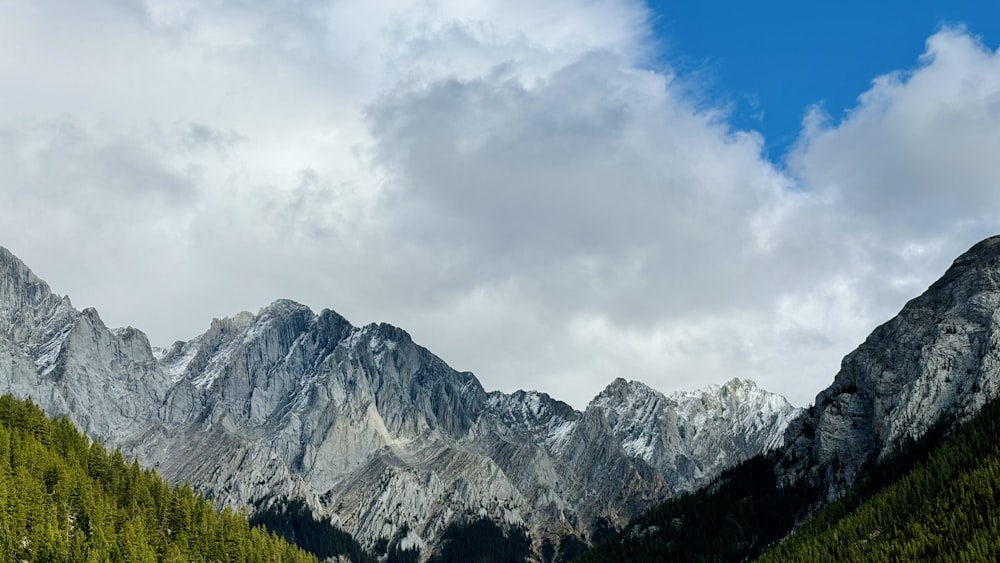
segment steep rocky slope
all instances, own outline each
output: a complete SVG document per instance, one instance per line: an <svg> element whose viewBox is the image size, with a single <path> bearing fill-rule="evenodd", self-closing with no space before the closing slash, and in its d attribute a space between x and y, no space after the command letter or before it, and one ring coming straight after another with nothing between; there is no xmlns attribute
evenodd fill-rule
<svg viewBox="0 0 1000 563"><path fill-rule="evenodd" d="M872 461L883 457L904 439L919 437L946 413L962 421L976 412L989 400L1000 395L1000 271L1000 236L983 240L957 259L942 277L923 294L907 303L896 317L875 329L860 347L845 357L832 385L818 395L813 407L800 419L791 424L786 435L789 444L783 457L781 473L785 483L804 478L823 487L828 497L834 497L854 481L860 469Z"/></svg>
<svg viewBox="0 0 1000 563"><path fill-rule="evenodd" d="M301 497L366 543L391 536L405 524L423 541L433 542L451 519L470 512L527 525L535 534L588 533L599 517L619 524L661 499L705 482L724 467L781 443L782 432L797 412L785 400L739 380L697 392L663 395L637 382L615 381L581 413L541 392L487 393L472 374L454 371L401 330L385 324L356 327L331 310L316 313L292 301L277 301L259 311L215 320L204 335L155 350L138 329L108 329L94 310L75 311L67 298L57 296L13 255L0 247L0 389L33 398L50 414L66 414L91 436L116 446L175 481L187 480L227 504L247 506L281 496Z"/></svg>

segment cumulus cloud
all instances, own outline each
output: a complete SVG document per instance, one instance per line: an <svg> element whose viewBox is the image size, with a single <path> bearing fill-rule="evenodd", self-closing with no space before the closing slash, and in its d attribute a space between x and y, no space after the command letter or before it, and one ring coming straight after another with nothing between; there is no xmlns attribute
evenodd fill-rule
<svg viewBox="0 0 1000 563"><path fill-rule="evenodd" d="M822 117L811 115L798 152L792 158L792 168L813 191L825 191L838 200L844 212L874 228L891 224L898 239L925 238L927 232L942 233L956 227L956 221L992 221L1000 199L997 170L990 160L1000 146L997 124L1000 120L1000 58L963 29L945 29L931 37L916 69L877 78L848 117L835 127L824 127Z"/></svg>
<svg viewBox="0 0 1000 563"><path fill-rule="evenodd" d="M855 253L867 267L867 274L890 282L873 284L872 291L912 292L925 286L930 275L943 269L948 261L975 241L998 231L997 211L1000 207L1000 173L990 161L1000 148L1000 56L962 28L945 28L928 39L926 50L915 68L874 79L871 89L859 96L857 107L840 123L831 125L815 112L809 115L799 145L790 158L790 169L815 199L825 199L826 223L850 235ZM790 222L789 229L799 229L799 223Z"/></svg>
<svg viewBox="0 0 1000 563"><path fill-rule="evenodd" d="M786 165L766 160L758 133L735 130L668 69L649 65L656 53L644 5L633 1L485 2L296 2L277 10L269 2L110 1L79 7L42 1L4 4L0 25L0 84L6 100L0 131L0 240L80 306L96 305L110 324L136 324L161 345L202 332L211 318L257 308L281 296L337 310L355 322L392 321L457 368L474 370L488 388L536 388L582 406L614 377L637 378L663 390L686 389L747 376L803 405L831 380L841 357L937 276L958 253L998 228L1000 173L990 164L1000 147L1000 58L961 27L934 33L914 68L877 78L840 123L812 110Z"/></svg>

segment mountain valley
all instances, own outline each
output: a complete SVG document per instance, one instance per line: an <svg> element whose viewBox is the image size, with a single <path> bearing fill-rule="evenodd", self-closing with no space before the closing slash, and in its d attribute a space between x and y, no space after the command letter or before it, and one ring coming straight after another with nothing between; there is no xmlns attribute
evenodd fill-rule
<svg viewBox="0 0 1000 563"><path fill-rule="evenodd" d="M9 251L0 248L0 390L33 400L52 416L65 415L84 432L177 483L186 482L224 506L260 508L283 499L297 499L370 547L407 529L409 546L434 546L452 523L475 516L526 528L538 544L543 538L590 537L598 527L619 526L660 501L708 482L725 468L781 444L785 428L801 412L782 398L737 379L698 391L663 394L635 381L615 380L581 412L538 391L486 392L472 373L458 372L414 342L404 330L382 323L357 328L332 310L315 313L301 304L281 299L255 313L214 320L206 333L166 348L153 348L140 330L107 328L95 309L75 310L69 299L55 294Z"/></svg>
<svg viewBox="0 0 1000 563"><path fill-rule="evenodd" d="M636 381L615 379L582 412L542 392L487 392L472 373L455 371L400 329L383 323L356 327L332 310L315 313L299 303L280 299L258 311L215 320L202 336L155 349L139 329L108 329L94 309L77 310L6 250L0 249L0 390L33 400L50 416L65 416L81 430L176 483L186 482L222 507L246 508L279 529L286 514L307 526L328 522L359 539L356 553L399 554L400 560L462 560L469 545L462 533L475 533L539 561L567 560L581 554L582 561L743 560L757 556L814 560L878 553L928 554L943 542L971 554L993 553L991 544L960 539L980 537L993 516L979 523L954 517L948 506L976 506L995 484L996 399L1000 391L1000 237L992 237L960 256L942 277L846 357L832 384L805 410L740 378L697 391L664 394ZM929 525L918 508L933 500L953 532ZM840 533L855 537L850 553L837 546ZM915 483L940 483L914 498ZM915 542L906 530L925 530Z"/></svg>

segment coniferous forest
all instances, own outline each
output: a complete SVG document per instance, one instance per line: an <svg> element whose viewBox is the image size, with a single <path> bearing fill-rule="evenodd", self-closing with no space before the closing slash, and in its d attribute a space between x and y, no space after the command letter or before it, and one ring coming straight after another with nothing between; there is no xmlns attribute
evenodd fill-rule
<svg viewBox="0 0 1000 563"><path fill-rule="evenodd" d="M464 563L468 562L487 563L521 563L526 561L531 553L531 541L525 529L514 526L503 526L484 518L479 518L466 522L459 522L449 525L444 533L440 547L430 560L433 563Z"/></svg>
<svg viewBox="0 0 1000 563"><path fill-rule="evenodd" d="M767 456L758 456L724 472L712 485L698 491L682 495L650 510L576 560L581 562L684 561L708 562L741 561L762 551L792 528L797 516L803 516L814 497L814 491L802 488L778 488L773 470L774 454Z"/></svg>
<svg viewBox="0 0 1000 563"><path fill-rule="evenodd" d="M943 425L918 442L910 444L891 461L876 468L839 501L825 508L816 516L763 556L759 561L772 562L795 561L996 561L1000 551L1000 402L994 400L969 422L949 434Z"/></svg>
<svg viewBox="0 0 1000 563"><path fill-rule="evenodd" d="M260 526L322 559L343 555L355 563L374 563L377 558L368 552L349 534L335 527L328 521L314 518L312 511L302 499L280 499L265 509L256 511L250 519L251 526Z"/></svg>
<svg viewBox="0 0 1000 563"><path fill-rule="evenodd" d="M127 463L118 451L108 453L100 444L87 439L66 418L48 419L36 405L5 395L0 398L0 559L7 561L52 562L247 562L313 562L317 559L260 528L250 528L245 515L227 510L221 512L186 486L171 487L153 471L141 469L136 462Z"/></svg>

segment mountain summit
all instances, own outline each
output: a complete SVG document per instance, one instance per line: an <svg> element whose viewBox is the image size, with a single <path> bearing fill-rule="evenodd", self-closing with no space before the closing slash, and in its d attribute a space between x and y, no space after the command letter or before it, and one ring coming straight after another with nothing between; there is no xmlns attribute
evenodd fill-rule
<svg viewBox="0 0 1000 563"><path fill-rule="evenodd" d="M919 438L945 414L963 420L980 410L985 403L1000 394L1000 235L982 241L955 260L946 273L920 296L907 303L896 317L875 329L862 345L845 357L840 370L829 387L817 395L813 408L788 428L785 479L791 481L805 477L822 485L832 498L852 483L861 469L874 460L881 459L908 438Z"/></svg>
<svg viewBox="0 0 1000 563"><path fill-rule="evenodd" d="M799 412L781 398L740 379L696 392L663 394L637 382L615 380L582 413L542 392L520 391L510 394L485 391L473 374L455 371L397 327L381 323L357 328L330 309L316 313L294 301L278 300L257 312L213 320L205 334L163 349L151 347L144 333L132 328L108 329L93 308L78 312L5 249L0 249L0 390L32 398L50 415L66 415L90 436L117 447L175 482L186 481L226 505L255 507L283 497L299 498L369 545L409 528L414 543L434 543L452 520L471 513L525 526L536 535L589 534L601 520L619 524L667 497L705 483L725 467L779 444L787 424Z"/></svg>

